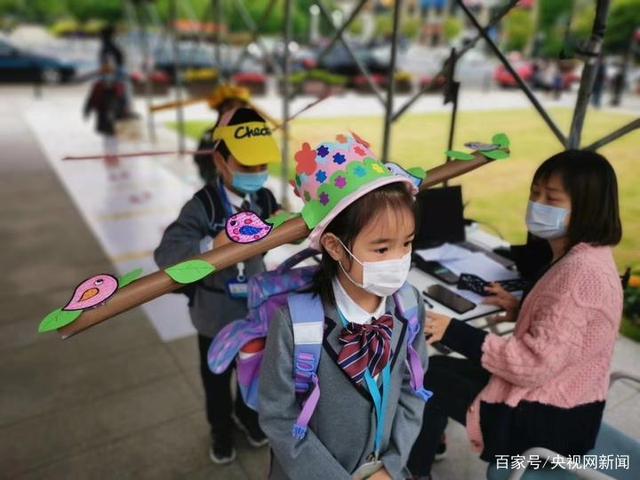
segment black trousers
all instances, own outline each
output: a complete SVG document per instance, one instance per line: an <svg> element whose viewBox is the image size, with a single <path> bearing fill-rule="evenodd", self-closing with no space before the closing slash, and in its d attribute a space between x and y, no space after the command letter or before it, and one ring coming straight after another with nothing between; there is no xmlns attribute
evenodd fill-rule
<svg viewBox="0 0 640 480"><path fill-rule="evenodd" d="M434 394L425 406L422 428L409 457L408 467L414 476L425 476L429 475L435 455L449 418L453 419L461 424L466 426L466 416L467 410L479 392L487 385L490 376L489 372L475 362L465 359L439 355L430 357L429 367L424 379L424 386Z"/></svg>
<svg viewBox="0 0 640 480"><path fill-rule="evenodd" d="M231 435L233 427L231 415L234 410L234 403L232 399L232 372L236 365L231 365L226 371L218 375L211 372L208 367L207 355L212 339L198 334L198 341L200 361L200 371L205 394L205 403L207 418L211 428L212 434L221 435ZM235 399L235 414L245 426L257 424L257 412L246 406L239 391Z"/></svg>

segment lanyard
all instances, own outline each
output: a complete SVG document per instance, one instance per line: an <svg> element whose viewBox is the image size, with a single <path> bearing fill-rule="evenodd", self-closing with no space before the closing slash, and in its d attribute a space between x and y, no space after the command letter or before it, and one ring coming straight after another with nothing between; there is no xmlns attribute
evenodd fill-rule
<svg viewBox="0 0 640 480"><path fill-rule="evenodd" d="M227 215L227 218L232 216L233 212L231 204L226 193L226 191L224 185L222 181L219 181L219 188L221 199Z"/></svg>
<svg viewBox="0 0 640 480"><path fill-rule="evenodd" d="M382 444L385 425L385 416L388 406L391 389L391 370L389 361L382 371L382 396L376 382L368 368L366 370L364 376L367 386L368 391L372 398L376 414L376 433L374 446L375 450L374 455L376 460L378 460ZM343 326L347 326L348 322L342 313L338 310Z"/></svg>
<svg viewBox="0 0 640 480"><path fill-rule="evenodd" d="M375 459L378 459L382 444L385 424L385 415L388 405L391 387L391 382L390 363L388 363L382 371L383 380L382 385L382 398L376 383L368 368L365 372L365 379L369 391L374 403L377 419L375 443Z"/></svg>
<svg viewBox="0 0 640 480"><path fill-rule="evenodd" d="M227 195L223 182L220 179L219 186L220 196L227 215L227 219L233 215L232 207ZM237 265L238 273L236 279L239 282L245 282L246 278L244 273L245 269L245 263L240 261Z"/></svg>

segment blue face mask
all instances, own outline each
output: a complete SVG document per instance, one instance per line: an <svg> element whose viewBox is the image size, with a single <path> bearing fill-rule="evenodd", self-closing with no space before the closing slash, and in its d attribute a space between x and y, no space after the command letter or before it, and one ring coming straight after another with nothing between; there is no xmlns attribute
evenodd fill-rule
<svg viewBox="0 0 640 480"><path fill-rule="evenodd" d="M232 186L239 191L245 193L253 193L263 187L268 177L268 170L254 173L236 172L233 173Z"/></svg>
<svg viewBox="0 0 640 480"><path fill-rule="evenodd" d="M531 234L543 239L552 240L566 235L567 229L566 221L570 212L568 209L546 205L540 203L529 201L526 217L526 222L528 230Z"/></svg>

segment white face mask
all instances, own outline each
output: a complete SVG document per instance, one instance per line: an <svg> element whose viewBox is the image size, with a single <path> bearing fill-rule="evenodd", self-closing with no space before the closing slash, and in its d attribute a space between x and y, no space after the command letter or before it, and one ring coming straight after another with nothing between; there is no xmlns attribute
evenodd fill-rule
<svg viewBox="0 0 640 480"><path fill-rule="evenodd" d="M530 233L540 238L551 240L564 236L567 231L566 220L570 212L568 209L546 205L536 202L529 201L526 217L527 228Z"/></svg>
<svg viewBox="0 0 640 480"><path fill-rule="evenodd" d="M355 281L339 262L340 267L351 282L357 286L379 297L385 297L391 295L401 288L406 281L411 265L411 252L398 259L396 259L374 262L362 262L357 258L353 254L338 237L338 240L348 254L357 262L362 265L363 271L363 280L362 284Z"/></svg>

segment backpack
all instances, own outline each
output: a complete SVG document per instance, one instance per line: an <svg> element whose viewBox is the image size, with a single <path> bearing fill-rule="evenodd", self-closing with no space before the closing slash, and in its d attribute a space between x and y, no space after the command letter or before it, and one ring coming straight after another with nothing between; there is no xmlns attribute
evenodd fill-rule
<svg viewBox="0 0 640 480"><path fill-rule="evenodd" d="M248 280L248 314L246 318L234 321L222 329L214 339L208 352L208 366L215 375L226 371L235 359L239 391L250 408L257 410L260 372L269 325L278 310L287 303L292 320L294 343L294 372L295 390L301 402L301 412L292 430L293 437L303 439L320 396L320 388L317 375L317 371L321 354L324 331L324 311L320 297L311 293L301 293L310 287L318 266L291 268L301 261L317 254L316 250L306 249L288 259L274 271L261 273ZM423 387L424 372L420 358L413 346L413 340L422 333L417 315L419 306L412 286L406 283L393 295L397 308L396 314L408 323L407 346L407 365L411 374L411 386L414 393L426 402L433 394Z"/></svg>
<svg viewBox="0 0 640 480"><path fill-rule="evenodd" d="M208 226L210 230L210 235L212 238L225 229L227 217L226 211L218 190L218 185L208 183L193 195L199 200L205 211ZM271 191L266 188L262 188L255 193L255 203L259 205L262 210L262 216L266 218L274 213L279 207L276 200ZM201 282L195 282L176 289L174 293L187 295L189 302L191 307L195 293L196 288L203 288L213 292L227 294L224 289L206 286Z"/></svg>

